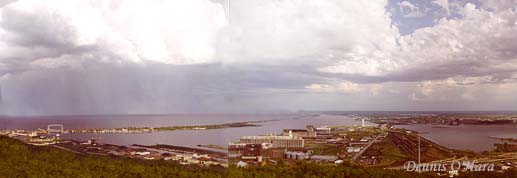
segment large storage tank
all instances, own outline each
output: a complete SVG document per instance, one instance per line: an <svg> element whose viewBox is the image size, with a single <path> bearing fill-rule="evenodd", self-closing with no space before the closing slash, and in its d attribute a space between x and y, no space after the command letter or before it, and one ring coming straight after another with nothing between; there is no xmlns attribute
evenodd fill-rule
<svg viewBox="0 0 517 178"><path fill-rule="evenodd" d="M296 159L299 160L304 160L305 158L305 153L296 153Z"/></svg>

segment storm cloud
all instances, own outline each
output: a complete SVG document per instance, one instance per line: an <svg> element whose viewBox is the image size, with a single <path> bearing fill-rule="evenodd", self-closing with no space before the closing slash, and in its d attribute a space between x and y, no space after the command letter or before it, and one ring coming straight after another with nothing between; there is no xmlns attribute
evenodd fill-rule
<svg viewBox="0 0 517 178"><path fill-rule="evenodd" d="M89 114L138 114L295 111L300 109L351 110L372 110L511 109L517 104L517 20L515 1L506 0L484 2L454 1L440 1L425 3L418 1L340 1L269 0L263 1L233 0L231 17L227 13L226 1L218 0L160 1L156 0L146 1L107 0L103 1L20 0L0 2L0 114L16 115Z"/></svg>

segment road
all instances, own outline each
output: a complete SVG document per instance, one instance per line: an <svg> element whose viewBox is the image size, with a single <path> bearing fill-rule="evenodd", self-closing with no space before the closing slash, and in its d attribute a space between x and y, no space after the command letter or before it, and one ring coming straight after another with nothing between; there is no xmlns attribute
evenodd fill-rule
<svg viewBox="0 0 517 178"><path fill-rule="evenodd" d="M60 149L71 152L78 154L83 155L83 153L77 151L64 147L56 145L49 145L49 146Z"/></svg>
<svg viewBox="0 0 517 178"><path fill-rule="evenodd" d="M368 143L368 145L361 150L351 158L351 162L353 162L359 157L372 145L374 145L372 144L378 141L376 140L380 139L378 138L382 136L379 135L377 136Z"/></svg>

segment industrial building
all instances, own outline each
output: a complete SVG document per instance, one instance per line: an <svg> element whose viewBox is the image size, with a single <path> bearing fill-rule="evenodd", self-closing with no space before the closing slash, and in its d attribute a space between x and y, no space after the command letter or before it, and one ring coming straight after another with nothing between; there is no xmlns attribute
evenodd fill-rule
<svg viewBox="0 0 517 178"><path fill-rule="evenodd" d="M263 143L259 144L253 143L229 143L228 148L228 157L231 158L250 157L263 155L262 154L264 151L269 149L273 147L271 143Z"/></svg>
<svg viewBox="0 0 517 178"><path fill-rule="evenodd" d="M283 129L282 135L285 136L289 136L287 135L291 134L296 137L309 138L313 138L318 136L319 135L324 136L331 135L331 133L332 129L328 127L319 127L317 128L311 125L306 126L306 129Z"/></svg>
<svg viewBox="0 0 517 178"><path fill-rule="evenodd" d="M304 139L300 137L293 136L293 134L289 134L288 136L278 136L274 135L260 136L244 136L240 139L240 143L253 144L271 143L272 144L272 148L303 148L304 146Z"/></svg>
<svg viewBox="0 0 517 178"><path fill-rule="evenodd" d="M310 126L306 126L306 129L283 129L282 135L285 136L289 136L289 134L291 134L296 137L308 138L312 138L317 136L316 130L315 127L308 125Z"/></svg>
<svg viewBox="0 0 517 178"><path fill-rule="evenodd" d="M286 159L299 160L304 160L309 158L309 154L302 152L293 152L289 151L285 153L285 157Z"/></svg>
<svg viewBox="0 0 517 178"><path fill-rule="evenodd" d="M319 135L331 135L331 128L327 127L318 127L320 128L316 128L316 134Z"/></svg>
<svg viewBox="0 0 517 178"><path fill-rule="evenodd" d="M304 139L298 136L294 136L291 131L287 136L268 135L262 136L243 136L238 143L228 143L228 157L230 161L245 160L254 160L260 163L263 158L272 159L281 159L285 156L284 154L287 149L304 149Z"/></svg>
<svg viewBox="0 0 517 178"><path fill-rule="evenodd" d="M284 153L284 148L272 148L272 143L263 143L259 144L251 143L229 143L228 148L228 157L230 161L243 160L253 160L259 162L264 158L275 159L282 158Z"/></svg>

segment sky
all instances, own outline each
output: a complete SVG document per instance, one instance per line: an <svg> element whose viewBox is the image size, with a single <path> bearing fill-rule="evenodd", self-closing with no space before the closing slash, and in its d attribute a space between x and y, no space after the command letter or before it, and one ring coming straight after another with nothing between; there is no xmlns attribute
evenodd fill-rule
<svg viewBox="0 0 517 178"><path fill-rule="evenodd" d="M305 110L517 110L517 0L380 0L358 1L328 0L322 1L298 0L232 0L229 14L226 0L21 0L0 0L0 115L129 114L212 113L292 112Z"/></svg>

